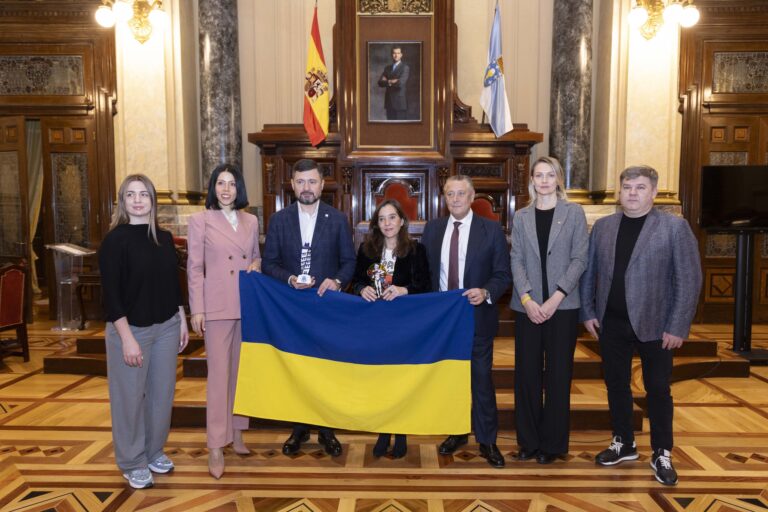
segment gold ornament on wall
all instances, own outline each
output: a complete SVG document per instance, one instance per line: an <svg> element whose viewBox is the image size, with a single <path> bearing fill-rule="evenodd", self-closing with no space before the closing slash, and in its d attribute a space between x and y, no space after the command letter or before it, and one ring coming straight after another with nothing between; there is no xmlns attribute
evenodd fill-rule
<svg viewBox="0 0 768 512"><path fill-rule="evenodd" d="M96 22L105 28L109 28L120 22L126 23L134 38L142 44L150 39L154 28L158 28L164 24L166 15L162 5L162 0L102 0L102 4L95 13Z"/></svg>
<svg viewBox="0 0 768 512"><path fill-rule="evenodd" d="M638 29L643 37L648 40L652 39L665 24L678 25L683 28L690 28L698 22L700 14L692 0L636 0L636 4L627 17L630 25Z"/></svg>

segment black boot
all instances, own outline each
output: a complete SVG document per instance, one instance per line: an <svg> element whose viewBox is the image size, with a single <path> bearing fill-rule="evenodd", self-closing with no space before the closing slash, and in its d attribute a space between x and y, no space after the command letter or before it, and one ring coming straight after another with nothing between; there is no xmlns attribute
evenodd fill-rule
<svg viewBox="0 0 768 512"><path fill-rule="evenodd" d="M373 449L373 454L376 458L380 458L386 454L389 447L391 434L380 434L375 445Z"/></svg>

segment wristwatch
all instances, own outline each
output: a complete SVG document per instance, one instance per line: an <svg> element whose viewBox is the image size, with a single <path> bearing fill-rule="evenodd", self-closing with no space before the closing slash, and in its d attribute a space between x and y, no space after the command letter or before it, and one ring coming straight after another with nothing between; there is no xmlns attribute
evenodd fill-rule
<svg viewBox="0 0 768 512"><path fill-rule="evenodd" d="M337 285L338 286L338 290L341 290L342 286L342 281L337 278L335 278L334 281Z"/></svg>
<svg viewBox="0 0 768 512"><path fill-rule="evenodd" d="M483 289L486 302L487 301L489 301L491 297L490 293L487 289Z"/></svg>

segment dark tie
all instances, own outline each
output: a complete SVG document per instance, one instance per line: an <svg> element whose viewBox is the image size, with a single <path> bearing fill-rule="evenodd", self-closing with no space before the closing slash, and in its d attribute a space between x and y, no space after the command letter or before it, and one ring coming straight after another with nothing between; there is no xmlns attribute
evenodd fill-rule
<svg viewBox="0 0 768 512"><path fill-rule="evenodd" d="M459 286L459 264L458 260L459 244L459 228L462 223L458 221L455 221L450 243L449 256L448 279L447 286L449 290L457 289Z"/></svg>

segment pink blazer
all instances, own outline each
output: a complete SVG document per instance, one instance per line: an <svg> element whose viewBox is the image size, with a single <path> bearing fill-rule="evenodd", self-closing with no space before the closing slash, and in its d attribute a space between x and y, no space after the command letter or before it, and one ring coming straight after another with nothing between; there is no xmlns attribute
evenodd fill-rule
<svg viewBox="0 0 768 512"><path fill-rule="evenodd" d="M260 260L259 243L259 226L257 216L237 210L238 230L234 230L220 210L206 210L190 216L188 226L188 260L187 265L189 300L191 314L204 313L207 320L240 319L239 271L246 270L253 260Z"/></svg>

